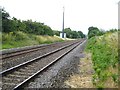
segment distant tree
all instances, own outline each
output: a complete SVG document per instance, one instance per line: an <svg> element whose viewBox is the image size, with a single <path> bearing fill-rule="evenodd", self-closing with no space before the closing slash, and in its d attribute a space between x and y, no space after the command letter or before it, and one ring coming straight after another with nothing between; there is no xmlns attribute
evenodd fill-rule
<svg viewBox="0 0 120 90"><path fill-rule="evenodd" d="M9 21L10 16L8 12L6 12L3 8L2 11L2 31L5 32L10 32L11 30L11 25L12 23L10 19Z"/></svg>
<svg viewBox="0 0 120 90"><path fill-rule="evenodd" d="M44 26L44 35L46 35L53 36L53 32L51 28L49 26L45 25Z"/></svg>
<svg viewBox="0 0 120 90"><path fill-rule="evenodd" d="M83 31L74 31L69 28L65 28L64 32L66 33L67 38L85 38L85 35L81 32Z"/></svg>
<svg viewBox="0 0 120 90"><path fill-rule="evenodd" d="M17 21L18 24L17 25L18 31L22 31L25 32L26 30L26 24L20 20Z"/></svg>
<svg viewBox="0 0 120 90"><path fill-rule="evenodd" d="M72 38L76 39L74 38L80 38L80 37L77 31L73 31L71 32Z"/></svg>
<svg viewBox="0 0 120 90"><path fill-rule="evenodd" d="M89 31L88 32L88 38L90 38L94 36L98 36L102 34L101 33L100 30L96 27L92 27L94 26L88 28Z"/></svg>
<svg viewBox="0 0 120 90"><path fill-rule="evenodd" d="M60 31L54 30L53 29L53 34L57 36L60 36Z"/></svg>
<svg viewBox="0 0 120 90"><path fill-rule="evenodd" d="M72 32L70 28L65 28L64 31L66 34L67 39L68 38L72 38Z"/></svg>
<svg viewBox="0 0 120 90"><path fill-rule="evenodd" d="M2 19L5 20L3 19L8 19L10 17L9 13L4 10L4 8L2 8Z"/></svg>
<svg viewBox="0 0 120 90"><path fill-rule="evenodd" d="M82 31L78 31L80 38L85 38L85 36Z"/></svg>
<svg viewBox="0 0 120 90"><path fill-rule="evenodd" d="M111 29L108 31L106 32L113 32L111 33L118 31L117 29Z"/></svg>
<svg viewBox="0 0 120 90"><path fill-rule="evenodd" d="M55 35L59 36L60 35L60 31L56 31L51 29L51 27L50 27L47 25L46 25L43 23L38 22L30 20L24 21L19 20L16 18L15 17L11 18L8 12L6 12L3 8L2 11L2 28L3 32L7 33L12 32L21 31L27 33L39 35L47 35L51 36ZM74 31L69 28L65 28L64 31L65 32L67 37L70 38L83 38L85 37L83 33L80 31Z"/></svg>

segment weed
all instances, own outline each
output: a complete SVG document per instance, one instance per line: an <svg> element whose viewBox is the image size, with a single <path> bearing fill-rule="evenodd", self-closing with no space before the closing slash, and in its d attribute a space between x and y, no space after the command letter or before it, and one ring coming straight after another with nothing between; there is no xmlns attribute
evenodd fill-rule
<svg viewBox="0 0 120 90"><path fill-rule="evenodd" d="M18 32L3 33L2 34L2 38L1 37L0 39L2 39L2 50L3 49L13 48L20 47L33 45L37 45L47 43L59 42L64 41L62 39L56 36L44 36L29 34L27 34L20 31L16 31Z"/></svg>
<svg viewBox="0 0 120 90"><path fill-rule="evenodd" d="M111 77L113 78L113 82L116 83L118 82L118 75L117 73L119 72L115 72L115 69L119 69L117 68L118 64L118 35L117 33L119 32L109 33L111 32L104 34L103 36L99 36L93 37L89 39L88 40L87 44L86 49L87 52L91 52L92 54L92 61L94 66L93 67L95 71L95 75L93 75L93 83L96 87L101 88L103 88L106 80L110 78ZM110 72L109 67L111 67L112 68Z"/></svg>

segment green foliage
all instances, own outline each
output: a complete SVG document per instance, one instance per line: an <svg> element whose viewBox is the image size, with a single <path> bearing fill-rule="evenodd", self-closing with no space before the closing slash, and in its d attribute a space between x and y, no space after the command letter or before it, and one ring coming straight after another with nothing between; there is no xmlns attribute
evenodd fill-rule
<svg viewBox="0 0 120 90"><path fill-rule="evenodd" d="M88 38L94 37L95 36L99 36L104 34L104 31L100 31L97 27L92 27L94 26L88 28L89 31L88 32Z"/></svg>
<svg viewBox="0 0 120 90"><path fill-rule="evenodd" d="M81 38L85 38L86 36L81 32L83 31L78 31L78 33L80 37Z"/></svg>
<svg viewBox="0 0 120 90"><path fill-rule="evenodd" d="M57 36L60 36L60 31L54 30L53 29L53 34Z"/></svg>
<svg viewBox="0 0 120 90"><path fill-rule="evenodd" d="M42 23L34 21L34 22L31 20L24 21L18 20L14 17L11 19L10 18L9 12L8 14L3 8L2 10L2 26L3 32L7 33L12 32L20 31L31 34L42 35L46 35L53 36L53 32L51 28L49 26L45 25Z"/></svg>
<svg viewBox="0 0 120 90"><path fill-rule="evenodd" d="M119 78L118 74L112 74L112 78L114 82L118 83L118 76Z"/></svg>
<svg viewBox="0 0 120 90"><path fill-rule="evenodd" d="M8 12L6 12L3 8L2 11L2 19L8 19L10 16Z"/></svg>
<svg viewBox="0 0 120 90"><path fill-rule="evenodd" d="M105 32L108 33L113 33L119 30L115 29L111 29L108 31Z"/></svg>
<svg viewBox="0 0 120 90"><path fill-rule="evenodd" d="M2 33L2 49L6 49L11 48L20 47L33 45L37 45L45 43L49 43L58 42L59 40L59 42L63 41L61 38L54 36L55 37L51 36L44 36L29 34L19 31L15 31L17 32Z"/></svg>
<svg viewBox="0 0 120 90"><path fill-rule="evenodd" d="M92 54L93 67L95 71L95 73L93 77L93 84L97 86L98 87L104 87L104 84L106 80L110 77L112 77L114 82L117 83L118 81L118 72L109 71L110 68L117 69L118 63L118 35L117 33L119 32L116 32L113 30L114 31L110 31L105 34L102 36L96 36L92 37L89 39L88 40L86 48L86 51L93 53Z"/></svg>
<svg viewBox="0 0 120 90"><path fill-rule="evenodd" d="M17 20L14 16L11 20L10 17L10 16L8 12L6 12L3 8L2 11L2 20L3 26L2 24L3 32L8 33L12 32L21 31L25 33L39 35L47 35L51 36L55 35L58 36L60 35L60 31L56 31L51 29L49 26L45 25L43 24L45 23L42 23L30 20L25 21ZM66 28L65 31L67 35L67 38L85 38L85 35L80 31L76 32L78 31L73 31L69 28Z"/></svg>
<svg viewBox="0 0 120 90"><path fill-rule="evenodd" d="M66 37L69 38L75 38L73 39L78 38L85 38L85 35L80 31L76 32L78 31L73 31L69 28L65 28L64 31L66 33Z"/></svg>

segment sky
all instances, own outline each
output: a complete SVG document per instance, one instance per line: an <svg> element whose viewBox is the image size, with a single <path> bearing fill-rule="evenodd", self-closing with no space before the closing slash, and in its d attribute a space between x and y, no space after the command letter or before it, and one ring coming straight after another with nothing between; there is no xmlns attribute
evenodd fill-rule
<svg viewBox="0 0 120 90"><path fill-rule="evenodd" d="M32 19L33 21L37 21L45 24L49 26L54 30L57 30L62 31L62 23L63 5L65 8L65 23L64 27L67 28L69 27L70 28L73 30L77 31L81 31L85 34L89 33L88 32L88 28L91 26L97 27L100 29L107 30L111 29L118 28L118 3L120 0L0 0L0 6L5 8L5 10L9 13L11 17L15 17L18 19L25 20Z"/></svg>

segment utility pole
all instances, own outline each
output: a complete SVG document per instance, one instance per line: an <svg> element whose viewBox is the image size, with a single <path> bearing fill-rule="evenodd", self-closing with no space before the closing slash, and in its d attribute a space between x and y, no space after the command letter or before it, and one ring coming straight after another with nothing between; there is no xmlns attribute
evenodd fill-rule
<svg viewBox="0 0 120 90"><path fill-rule="evenodd" d="M120 29L120 0L118 3L118 29Z"/></svg>
<svg viewBox="0 0 120 90"><path fill-rule="evenodd" d="M63 8L63 23L62 34L62 38L64 38L64 6Z"/></svg>

